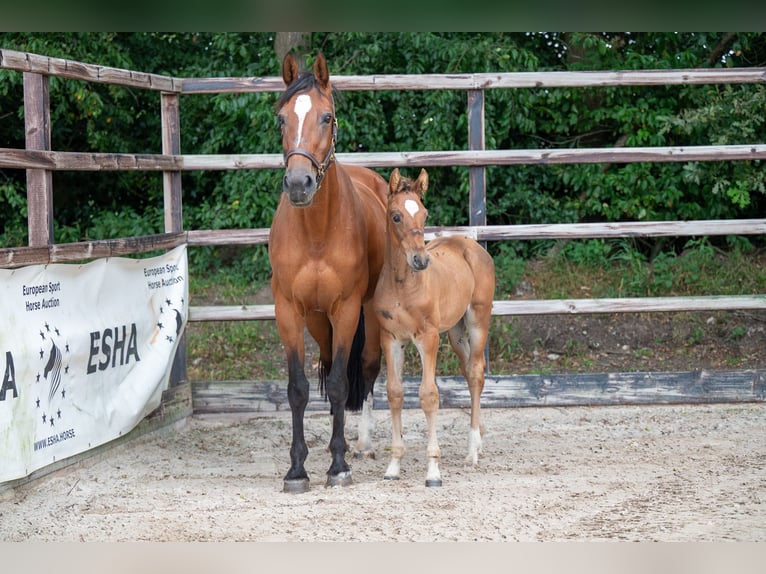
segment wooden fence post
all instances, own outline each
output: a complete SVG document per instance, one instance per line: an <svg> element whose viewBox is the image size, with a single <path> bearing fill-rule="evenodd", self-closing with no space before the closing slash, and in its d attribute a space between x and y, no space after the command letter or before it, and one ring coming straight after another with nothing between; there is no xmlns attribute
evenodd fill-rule
<svg viewBox="0 0 766 574"><path fill-rule="evenodd" d="M49 77L37 73L23 72L24 98L25 134L26 150L51 151L51 135L49 89ZM45 169L26 169L28 217L28 244L32 247L46 247L53 243L53 214L52 171Z"/></svg>
<svg viewBox="0 0 766 574"><path fill-rule="evenodd" d="M484 90L468 90L468 143L470 151L485 150ZM469 226L486 226L486 201L485 166L476 167L469 167L469 201L470 207Z"/></svg>
<svg viewBox="0 0 766 574"><path fill-rule="evenodd" d="M162 150L163 155L180 155L180 123L179 94L163 92L161 98ZM181 232L183 228L182 209L182 184L180 171L163 171L164 204L164 223L165 233ZM173 387L187 381L185 333L179 342L171 371L169 385Z"/></svg>
<svg viewBox="0 0 766 574"><path fill-rule="evenodd" d="M485 166L469 167L469 204L470 208L469 219L469 226L485 226L487 221L486 212L486 197ZM468 108L468 143L471 150L485 150L484 90L468 90L467 94ZM488 340L484 350L485 360L485 373L489 375L489 342ZM486 242L481 243L486 249Z"/></svg>

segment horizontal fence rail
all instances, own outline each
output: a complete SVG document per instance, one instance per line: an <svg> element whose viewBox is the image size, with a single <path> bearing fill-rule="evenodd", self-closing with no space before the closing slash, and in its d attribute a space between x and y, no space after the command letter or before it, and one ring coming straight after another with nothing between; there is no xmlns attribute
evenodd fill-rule
<svg viewBox="0 0 766 574"><path fill-rule="evenodd" d="M182 78L113 68L3 49L0 53L0 68L25 73L25 110L28 117L26 149L0 148L0 169L24 169L40 189L29 190L30 247L0 248L0 267L59 262L72 262L98 257L110 257L168 249L184 243L195 246L266 244L269 229L215 230L181 230L180 172L204 170L283 169L283 154L181 155L178 96L229 93L268 93L284 91L282 77L258 77ZM766 160L766 144L672 147L484 150L484 91L494 89L548 89L568 87L611 87L728 84L766 84L766 68L642 70L583 72L530 72L453 74L330 76L337 90L458 90L468 92L469 150L336 154L340 162L376 168L443 166L463 166L470 169L470 225L462 227L428 227L427 237L462 233L481 241L766 234L766 219L723 221L589 223L486 226L475 213L485 214L483 169L488 166L538 165L603 163ZM165 187L166 234L55 245L46 234L45 220L52 220L50 199L45 194L52 193L51 172L60 171L154 171L163 174ZM49 129L48 76L160 92L163 133L162 154L63 152L50 149ZM592 313L766 308L766 295L714 296L699 297L494 301L493 313L497 315ZM190 307L190 321L273 319L273 305Z"/></svg>
<svg viewBox="0 0 766 574"><path fill-rule="evenodd" d="M468 74L427 74L411 75L389 74L330 76L332 84L340 90L475 90L521 88L541 88L686 85L748 83L766 83L766 70L762 68L732 68L726 69L639 70L611 71L482 73ZM0 52L0 68L120 86L187 94L203 94L257 92L282 92L285 84L279 76L259 77L182 78L144 73L3 49Z"/></svg>
<svg viewBox="0 0 766 574"><path fill-rule="evenodd" d="M613 148L499 150L471 150L408 152L381 152L337 153L338 162L376 168L393 167L466 166L471 167L523 165L610 163L760 160L766 159L766 145L750 145ZM20 150L0 147L0 169L44 169L54 171L188 171L214 170L279 169L284 167L283 154L200 155L122 154Z"/></svg>
<svg viewBox="0 0 766 574"><path fill-rule="evenodd" d="M458 226L448 227L426 226L425 236L428 241L438 236L463 235L482 241L560 239L585 239L631 237L665 237L733 235L766 235L766 219L744 220L702 220L683 222L637 222L509 225L501 226ZM35 247L0 248L0 267L9 268L32 264L70 262L99 257L113 257L173 248L183 244L194 246L253 245L268 243L269 228L252 228L237 230L195 230L116 239L91 241Z"/></svg>

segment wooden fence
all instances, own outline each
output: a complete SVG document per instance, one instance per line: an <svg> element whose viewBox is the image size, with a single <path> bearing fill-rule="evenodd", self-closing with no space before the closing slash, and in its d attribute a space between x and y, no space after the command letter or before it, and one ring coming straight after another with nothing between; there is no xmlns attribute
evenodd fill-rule
<svg viewBox="0 0 766 574"><path fill-rule="evenodd" d="M180 153L179 99L182 95L281 91L285 88L280 77L226 78L178 78L106 67L8 50L0 50L0 68L23 72L26 150L0 148L0 169L26 169L27 176L29 246L0 248L0 268L140 253L179 246L266 244L269 229L229 230L183 230L181 216L182 197L181 172L195 170L283 169L282 154L193 155ZM428 227L429 238L439 234L464 233L482 241L669 236L766 235L766 219L491 226L486 225L485 166L494 165L765 160L766 144L712 146L566 149L486 150L484 139L484 97L486 90L501 89L751 83L766 84L766 68L570 72L332 76L333 85L340 90L458 90L467 92L468 150L336 154L340 162L376 167L465 166L469 167L469 225L464 227ZM51 149L49 76L151 90L159 92L162 126L162 151L158 154L62 152ZM53 244L52 172L59 170L100 171L155 171L164 174L164 234L64 244ZM499 315L766 309L766 295L724 296L714 295L693 297L495 301L492 314ZM655 402L706 400L712 396L709 375L701 373L676 379L672 391L665 388L670 379L663 378L646 392L645 379L621 383L630 395L640 388L643 403L651 396ZM190 307L189 321L274 319L273 305ZM487 382L490 387L523 387L534 404L549 404L560 383L553 384L550 377L500 377ZM739 373L734 390L729 376L724 400L765 400L766 373L757 370ZM622 402L621 396L594 374L583 387L582 376L568 378L581 389L593 387L578 400L582 403ZM181 348L173 376L175 381L185 381L185 350ZM700 391L677 393L679 386ZM444 405L463 406L460 398ZM571 393L560 404L572 404ZM203 411L205 399L203 392L199 399ZM501 404L528 404L511 400Z"/></svg>

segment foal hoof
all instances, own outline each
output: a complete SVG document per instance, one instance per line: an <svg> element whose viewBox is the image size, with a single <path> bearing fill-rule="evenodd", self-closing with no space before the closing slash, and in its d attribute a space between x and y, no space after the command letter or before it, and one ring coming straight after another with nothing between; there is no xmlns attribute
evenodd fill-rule
<svg viewBox="0 0 766 574"><path fill-rule="evenodd" d="M362 459L375 460L376 456L374 450L356 450L352 453L355 459Z"/></svg>
<svg viewBox="0 0 766 574"><path fill-rule="evenodd" d="M426 487L441 487L442 485L442 480L440 479L427 479L425 482Z"/></svg>
<svg viewBox="0 0 766 574"><path fill-rule="evenodd" d="M352 484L352 475L351 471L345 471L335 475L328 475L325 487L330 487L339 486L343 487L348 486Z"/></svg>
<svg viewBox="0 0 766 574"><path fill-rule="evenodd" d="M400 477L395 475L390 475L392 476L386 475L384 475L384 480L395 481L401 480L400 479Z"/></svg>
<svg viewBox="0 0 766 574"><path fill-rule="evenodd" d="M309 478L303 478L301 479L285 479L283 483L283 492L287 493L296 494L308 492L310 488Z"/></svg>

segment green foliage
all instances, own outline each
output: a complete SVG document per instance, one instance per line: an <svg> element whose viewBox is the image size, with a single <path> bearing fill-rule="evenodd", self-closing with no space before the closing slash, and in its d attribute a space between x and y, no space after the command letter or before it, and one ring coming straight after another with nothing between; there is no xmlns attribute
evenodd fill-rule
<svg viewBox="0 0 766 574"><path fill-rule="evenodd" d="M311 34L304 59L310 65L317 50L325 54L333 74L439 74L587 70L616 70L763 66L766 62L766 35L759 33L384 33L332 32ZM766 91L761 85L658 86L485 90L485 136L487 149L528 149L745 144L766 142L766 126L762 120ZM632 164L493 166L486 169L488 224L682 220L761 217L766 207L766 190L760 161ZM273 33L11 33L0 34L0 47L102 65L180 77L252 77L280 75ZM337 97L340 152L468 149L466 95L461 91L408 90L344 92ZM158 153L162 150L158 93L55 78L51 79L52 148L63 151ZM91 172L56 172L54 179L56 210L55 234L58 241L161 231L162 181L155 173L95 174ZM273 107L277 93L181 96L182 153L196 154L280 153L280 145ZM184 172L184 227L198 229L268 227L281 190L278 170ZM648 293L668 282L668 270L677 262L685 240L658 239L617 246L614 242L570 243L564 251L570 262L586 264L615 258L637 274L625 291ZM468 223L468 168L430 168L431 190L427 198L432 225L464 225ZM25 242L25 179L23 170L0 171L1 244L18 245ZM191 251L194 267L210 273L228 266L263 280L270 271L263 246L236 249L200 248ZM24 147L22 74L0 70L0 146ZM551 242L517 242L511 247L489 246L505 279L518 280L521 262L547 252ZM711 246L730 249L748 239L711 239Z"/></svg>

